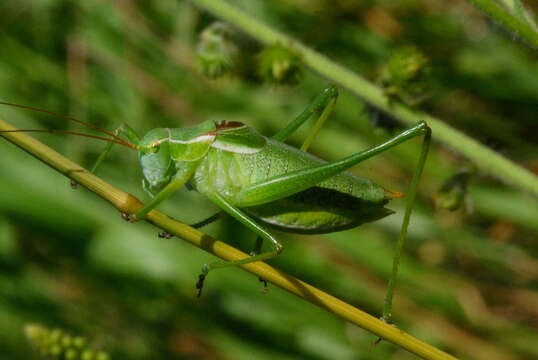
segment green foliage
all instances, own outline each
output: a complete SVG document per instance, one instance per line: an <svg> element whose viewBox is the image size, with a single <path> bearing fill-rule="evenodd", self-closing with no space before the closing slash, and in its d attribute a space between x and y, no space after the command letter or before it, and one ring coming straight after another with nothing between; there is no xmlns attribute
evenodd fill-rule
<svg viewBox="0 0 538 360"><path fill-rule="evenodd" d="M88 335L115 359L275 359L399 359L411 357L385 341L372 348L373 336L270 285L268 295L255 277L236 269L212 272L200 300L196 299L195 284L202 264L214 258L176 238L160 239L156 228L143 224L126 224L110 206L81 187L73 191L68 180L0 138L0 346L3 358L36 359L21 330L28 321L56 325ZM189 126L207 120L242 121L270 136L295 116L327 85L327 80L305 70L303 79L295 88L266 86L229 75L214 83L197 71L196 48L199 33L215 20L186 1L127 2L51 0L1 1L0 6L0 99L31 105L76 116L112 131L124 120L141 134L153 128ZM473 199L474 213L437 211L433 204L439 187L462 167L463 160L438 142L434 133L434 146L423 175L395 296L394 317L399 327L462 358L493 359L538 358L537 323L538 201L531 195L479 172L470 182L466 193ZM233 0L253 16L371 79L396 50L413 43L427 59L432 74L426 81L428 97L418 106L535 172L538 149L538 72L535 56L484 20L484 15L462 2L398 2ZM380 314L405 199L387 205L397 213L377 223L325 236L280 235L286 248L271 264L376 315ZM386 140L393 130L372 129L364 101L342 89L334 113L312 145L312 153L332 161ZM421 146L418 140L355 167L353 171L393 191L406 191ZM145 201L150 198L141 189L141 172L134 151L115 146L99 171L99 176ZM184 190L158 208L176 219L192 224L214 214L214 205L193 192ZM60 135L36 134L37 138L89 168L105 146L97 141ZM62 119L1 106L0 116L21 128L82 130ZM203 231L249 252L256 237L228 218L206 227ZM308 124L289 143L299 147L308 132Z"/></svg>

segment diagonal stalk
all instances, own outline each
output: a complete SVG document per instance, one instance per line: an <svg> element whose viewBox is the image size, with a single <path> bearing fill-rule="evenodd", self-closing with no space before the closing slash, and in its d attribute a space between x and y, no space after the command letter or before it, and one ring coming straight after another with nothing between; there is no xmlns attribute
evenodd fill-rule
<svg viewBox="0 0 538 360"><path fill-rule="evenodd" d="M375 334L380 337L425 359L447 360L456 358L430 345L423 342L409 334L386 323L298 279L272 267L262 262L256 262L239 266L241 268L295 295ZM27 134L18 132L9 132L0 134L5 138L41 161L85 187L109 202L122 213L133 213L143 206L137 198L114 187L88 171ZM152 209L145 220L168 233L176 236L224 260L233 261L246 258L248 255L225 243L214 239L187 225L177 221L158 211ZM11 130L17 130L13 126L0 118L0 131Z"/></svg>

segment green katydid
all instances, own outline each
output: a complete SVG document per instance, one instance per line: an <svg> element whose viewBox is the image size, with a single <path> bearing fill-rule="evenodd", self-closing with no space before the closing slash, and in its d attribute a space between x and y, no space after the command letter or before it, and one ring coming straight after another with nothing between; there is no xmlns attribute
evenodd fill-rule
<svg viewBox="0 0 538 360"><path fill-rule="evenodd" d="M404 194L387 190L371 181L345 171L352 166L419 135L424 136L421 153L410 187L407 204L384 305L382 319L391 322L392 299L401 252L404 244L418 184L428 152L432 132L425 122L421 122L382 144L334 162L326 162L305 152L333 110L338 94L336 87L328 87L294 120L272 137L265 137L243 123L223 121L218 122L208 121L189 128L159 128L151 130L141 139L127 124L121 125L113 134L85 123L113 138L92 137L109 141L106 148L97 160L91 172L97 170L115 142L137 150L143 174L143 188L153 199L133 214L123 214L131 222L143 220L150 211L184 185L205 195L225 213L231 216L251 230L258 236L254 250L248 258L228 262L220 260L204 265L196 286L200 297L205 278L211 270L270 259L280 254L284 248L269 230L274 229L295 233L317 234L334 232L352 228L366 222L375 221L393 213L384 206L391 200ZM321 113L312 132L299 150L283 142L315 113ZM197 224L201 227L221 217L219 213ZM264 239L271 245L271 251L261 252ZM81 133L50 131L87 136ZM49 131L45 130L17 130L22 131ZM73 118L64 116L68 119L83 123ZM40 111L34 108L18 106Z"/></svg>

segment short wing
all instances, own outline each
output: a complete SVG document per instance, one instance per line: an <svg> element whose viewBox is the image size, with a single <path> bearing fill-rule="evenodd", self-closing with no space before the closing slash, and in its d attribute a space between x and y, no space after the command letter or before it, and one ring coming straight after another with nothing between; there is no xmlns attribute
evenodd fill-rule
<svg viewBox="0 0 538 360"><path fill-rule="evenodd" d="M216 140L210 145L215 148L231 152L248 154L260 151L266 145L266 138L247 125L239 122L221 122L217 123L216 122L217 132Z"/></svg>

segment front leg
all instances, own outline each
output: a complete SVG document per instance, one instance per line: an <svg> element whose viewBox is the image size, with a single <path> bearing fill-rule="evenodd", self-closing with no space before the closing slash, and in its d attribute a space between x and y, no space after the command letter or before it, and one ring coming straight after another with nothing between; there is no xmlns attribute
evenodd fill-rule
<svg viewBox="0 0 538 360"><path fill-rule="evenodd" d="M122 123L119 127L114 130L114 135L119 136L124 136L134 145L138 145L140 140L138 136L134 130L126 123ZM90 172L95 173L99 167L110 151L114 143L110 142L106 146L105 150L101 153L92 168Z"/></svg>
<svg viewBox="0 0 538 360"><path fill-rule="evenodd" d="M268 240L272 246L272 251L262 253L239 260L233 261L227 261L219 260L209 264L203 264L202 272L199 276L199 280L195 287L199 290L197 296L200 297L205 279L210 271L214 269L240 265L258 261L266 260L277 256L282 252L283 246L279 243L277 239L270 234L245 213L238 208L232 205L217 193L207 195L210 199L227 213L236 219L258 235L262 239ZM261 241L257 243L261 249Z"/></svg>
<svg viewBox="0 0 538 360"><path fill-rule="evenodd" d="M161 202L169 197L183 186L190 178L194 172L195 168L195 164L191 163L185 163L185 165L182 164L181 169L176 172L172 179L149 203L145 205L141 208L134 214L129 215L127 219L131 222L134 222L145 219L146 215Z"/></svg>

